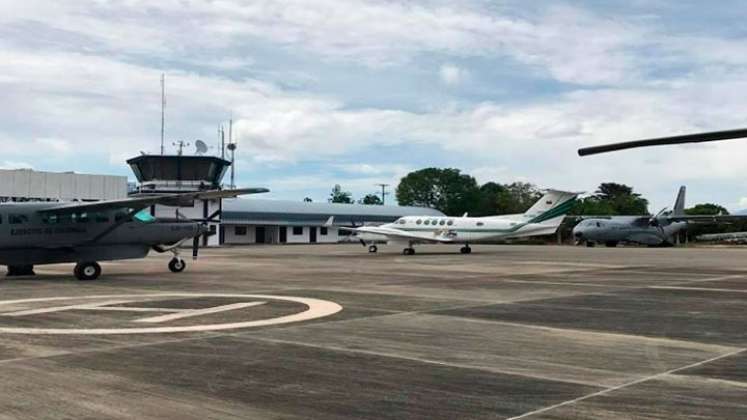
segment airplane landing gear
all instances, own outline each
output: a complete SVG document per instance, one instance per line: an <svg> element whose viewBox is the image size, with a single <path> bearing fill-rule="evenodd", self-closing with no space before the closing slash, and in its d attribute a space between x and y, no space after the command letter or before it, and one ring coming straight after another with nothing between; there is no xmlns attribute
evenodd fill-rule
<svg viewBox="0 0 747 420"><path fill-rule="evenodd" d="M414 248L410 247L403 249L403 255L414 255L415 253L415 252Z"/></svg>
<svg viewBox="0 0 747 420"><path fill-rule="evenodd" d="M183 271L186 267L186 263L183 259L176 257L175 257L169 262L168 266L170 271L174 273L179 273Z"/></svg>
<svg viewBox="0 0 747 420"><path fill-rule="evenodd" d="M377 253L378 249L376 245L372 245L368 247L368 252L371 253Z"/></svg>
<svg viewBox="0 0 747 420"><path fill-rule="evenodd" d="M100 275L102 270L99 264L95 262L79 262L74 269L74 274L77 279L83 281L96 280Z"/></svg>
<svg viewBox="0 0 747 420"><path fill-rule="evenodd" d="M586 241L585 245L587 246L585 247L591 248L595 247L595 243L590 241Z"/></svg>
<svg viewBox="0 0 747 420"><path fill-rule="evenodd" d="M466 245L460 249L460 253L463 254L470 254L472 250L471 249L469 246L470 245Z"/></svg>
<svg viewBox="0 0 747 420"><path fill-rule="evenodd" d="M34 265L13 265L7 267L7 277L20 276L31 276L35 275L34 269Z"/></svg>

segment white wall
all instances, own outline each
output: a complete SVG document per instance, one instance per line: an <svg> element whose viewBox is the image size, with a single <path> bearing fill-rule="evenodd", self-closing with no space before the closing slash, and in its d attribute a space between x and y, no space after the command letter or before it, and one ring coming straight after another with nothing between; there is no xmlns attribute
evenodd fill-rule
<svg viewBox="0 0 747 420"><path fill-rule="evenodd" d="M256 225L239 225L247 227L247 235L235 235L235 228L237 225L227 224L223 226L225 231L224 244L252 244L256 243ZM293 226L286 226L287 230L287 244L308 244L310 240L310 231L311 227L307 226L302 226L303 230L303 234L297 235L293 235ZM340 239L337 228L328 228L328 235L321 235L321 227L316 226L317 234L317 243L337 243ZM272 230L273 243L279 243L279 232L280 226L276 225L264 225L268 230Z"/></svg>

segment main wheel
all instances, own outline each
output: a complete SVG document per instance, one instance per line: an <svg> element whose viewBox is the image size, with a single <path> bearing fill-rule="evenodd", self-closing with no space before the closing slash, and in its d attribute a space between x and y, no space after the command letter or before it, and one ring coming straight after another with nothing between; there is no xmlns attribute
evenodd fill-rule
<svg viewBox="0 0 747 420"><path fill-rule="evenodd" d="M370 247L369 245L368 252L371 253L376 253L378 250L376 245L371 245Z"/></svg>
<svg viewBox="0 0 747 420"><path fill-rule="evenodd" d="M595 243L590 241L586 241L585 245L587 245L585 246L591 248L595 247Z"/></svg>
<svg viewBox="0 0 747 420"><path fill-rule="evenodd" d="M471 252L471 248L467 246L460 248L460 253L465 254L470 254Z"/></svg>
<svg viewBox="0 0 747 420"><path fill-rule="evenodd" d="M100 275L102 270L99 264L95 262L80 262L75 266L74 271L75 276L78 280L85 281L93 280L97 279Z"/></svg>
<svg viewBox="0 0 747 420"><path fill-rule="evenodd" d="M174 258L169 262L168 266L170 271L175 273L179 273L183 271L186 267L186 262L182 259L178 258Z"/></svg>
<svg viewBox="0 0 747 420"><path fill-rule="evenodd" d="M414 255L415 253L415 252L414 248L405 248L403 251L403 255Z"/></svg>

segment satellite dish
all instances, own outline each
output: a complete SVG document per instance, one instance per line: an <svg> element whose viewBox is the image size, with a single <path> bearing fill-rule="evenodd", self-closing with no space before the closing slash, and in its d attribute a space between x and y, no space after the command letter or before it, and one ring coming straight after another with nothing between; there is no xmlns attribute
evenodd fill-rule
<svg viewBox="0 0 747 420"><path fill-rule="evenodd" d="M195 154L198 155L203 155L208 152L208 147L204 141L200 140L196 140L195 145L196 149Z"/></svg>

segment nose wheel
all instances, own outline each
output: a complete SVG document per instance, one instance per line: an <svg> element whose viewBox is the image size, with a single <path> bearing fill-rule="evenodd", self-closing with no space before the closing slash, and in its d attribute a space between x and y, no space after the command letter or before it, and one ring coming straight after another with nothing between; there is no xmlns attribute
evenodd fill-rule
<svg viewBox="0 0 747 420"><path fill-rule="evenodd" d="M378 249L376 245L372 245L368 247L368 252L371 253L377 253Z"/></svg>
<svg viewBox="0 0 747 420"><path fill-rule="evenodd" d="M171 260L170 261L168 265L170 271L174 273L179 273L183 271L186 267L186 263L183 259L176 257Z"/></svg>
<svg viewBox="0 0 747 420"><path fill-rule="evenodd" d="M83 281L88 281L97 279L100 275L102 270L99 264L95 262L81 262L75 265L74 274L77 279Z"/></svg>
<svg viewBox="0 0 747 420"><path fill-rule="evenodd" d="M467 245L460 249L460 253L463 254L470 254L472 252L471 248Z"/></svg>

